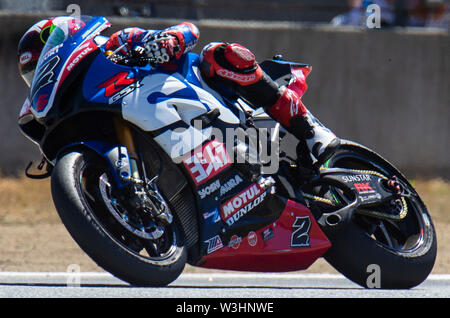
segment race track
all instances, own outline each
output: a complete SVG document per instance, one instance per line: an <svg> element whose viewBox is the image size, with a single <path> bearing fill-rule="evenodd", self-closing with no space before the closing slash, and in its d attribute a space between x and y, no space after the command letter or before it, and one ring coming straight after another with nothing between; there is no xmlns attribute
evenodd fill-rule
<svg viewBox="0 0 450 318"><path fill-rule="evenodd" d="M0 274L0 298L217 298L327 298L422 298L450 298L450 275L431 275L424 283L410 290L396 290L364 289L352 283L342 276L331 274L257 274L223 273L182 274L178 279L167 287L161 288L146 288L132 287L106 273L33 273L5 272Z"/></svg>

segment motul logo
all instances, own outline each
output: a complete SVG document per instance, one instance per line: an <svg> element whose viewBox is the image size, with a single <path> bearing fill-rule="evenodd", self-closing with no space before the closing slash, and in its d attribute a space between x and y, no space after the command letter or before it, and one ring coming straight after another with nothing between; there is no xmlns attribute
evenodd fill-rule
<svg viewBox="0 0 450 318"><path fill-rule="evenodd" d="M232 164L229 156L223 144L217 141L213 140L198 150L191 156L183 160L184 164L197 186L212 178Z"/></svg>
<svg viewBox="0 0 450 318"><path fill-rule="evenodd" d="M79 47L78 51L82 49L83 49L73 60L67 67L66 69L67 71L71 71L74 66L90 52L93 50L93 47L90 47L90 43L87 43ZM86 47L87 45L88 47Z"/></svg>
<svg viewBox="0 0 450 318"><path fill-rule="evenodd" d="M221 217L228 225L232 225L234 223L250 211L257 206L265 199L266 193L259 185L253 184L244 190L221 206Z"/></svg>
<svg viewBox="0 0 450 318"><path fill-rule="evenodd" d="M354 183L354 186L358 193L368 193L375 192L371 186L370 187L369 182L364 182L366 183Z"/></svg>

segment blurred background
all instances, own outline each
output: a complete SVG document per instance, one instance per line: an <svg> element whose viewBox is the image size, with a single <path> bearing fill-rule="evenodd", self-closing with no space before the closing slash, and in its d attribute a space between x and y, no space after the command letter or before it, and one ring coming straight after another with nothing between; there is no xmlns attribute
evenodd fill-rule
<svg viewBox="0 0 450 318"><path fill-rule="evenodd" d="M374 149L402 170L415 183L430 209L438 228L438 240L447 236L450 231L450 218L446 210L450 203L450 2L442 0L244 0L0 0L0 92L1 100L0 131L0 246L0 270L57 270L65 270L65 266L71 263L82 264L82 270L97 269L76 247L60 224L51 201L48 181L29 181L24 178L23 170L30 159L39 160L39 150L19 132L16 120L20 109L28 93L26 86L18 74L16 50L18 42L25 31L38 20L52 16L67 15L67 7L71 4L79 5L82 15L102 15L108 17L113 26L105 34L130 26L157 29L176 24L186 20L195 23L200 29L200 40L194 51L199 53L204 45L212 41L237 42L252 49L259 62L281 53L286 59L312 64L313 70L308 80L309 89L303 98L304 103L320 120L340 137L356 141ZM450 253L444 251L438 258L438 272L450 272ZM380 8L378 20L376 8Z"/></svg>
<svg viewBox="0 0 450 318"><path fill-rule="evenodd" d="M0 149L0 171L8 176L21 174L30 157L37 154L36 148L20 134L16 122L19 110L27 94L27 88L17 73L16 58L17 44L22 35L34 22L47 17L67 14L66 9L71 4L78 4L83 15L103 15L109 18L113 26L107 33L129 26L139 26L145 28L161 28L188 20L199 25L201 35L195 51L199 52L204 45L212 41L238 42L250 48L261 62L279 53L287 59L313 64L313 71L309 78L309 89L303 100L313 113L340 136L360 142L380 152L411 176L442 176L450 179L450 79L450 47L448 31L450 24L450 4L441 0L384 0L380 1L344 0L149 0L78 0L0 0L0 71L0 94L3 106L0 121L0 134L2 138ZM379 28L369 28L374 20L374 14L370 9L372 4L378 4L380 11Z"/></svg>

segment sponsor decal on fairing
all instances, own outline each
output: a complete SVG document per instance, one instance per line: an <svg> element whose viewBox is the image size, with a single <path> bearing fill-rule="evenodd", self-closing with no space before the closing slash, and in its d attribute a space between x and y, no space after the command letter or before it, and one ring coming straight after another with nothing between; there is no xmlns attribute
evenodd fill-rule
<svg viewBox="0 0 450 318"><path fill-rule="evenodd" d="M98 47L97 46L92 40L87 42L83 42L77 49L73 51L67 60L64 65L64 68L60 74L58 80L58 88L64 81L76 65L94 50Z"/></svg>
<svg viewBox="0 0 450 318"><path fill-rule="evenodd" d="M217 175L232 164L231 160L226 150L226 147L220 142L214 140L202 146L199 150L194 151L193 155L183 159L183 163L197 186L203 183Z"/></svg>
<svg viewBox="0 0 450 318"><path fill-rule="evenodd" d="M248 244L253 247L257 245L258 239L257 234L253 231L252 231L248 233L247 238Z"/></svg>
<svg viewBox="0 0 450 318"><path fill-rule="evenodd" d="M274 233L272 228L268 228L262 232L262 237L264 242L265 242L270 239L274 237Z"/></svg>
<svg viewBox="0 0 450 318"><path fill-rule="evenodd" d="M237 175L233 176L222 185L219 179L213 182L209 185L199 190L198 191L198 195L199 195L201 199L203 199L214 193L218 190L220 189L219 193L221 197L222 196L229 192L231 190L242 182L243 180L241 176L237 174Z"/></svg>
<svg viewBox="0 0 450 318"><path fill-rule="evenodd" d="M234 249L238 249L242 241L242 238L240 236L234 235L233 235L230 240L228 244L228 246Z"/></svg>
<svg viewBox="0 0 450 318"><path fill-rule="evenodd" d="M96 48L94 43L88 42L79 47L75 53L75 54L78 53L74 59L70 62L66 68L67 71L71 71L75 65L79 63L87 54ZM78 51L81 51L79 54Z"/></svg>
<svg viewBox="0 0 450 318"><path fill-rule="evenodd" d="M220 195L222 196L229 192L231 190L242 182L244 180L239 176L241 175L235 175L235 176L228 180L220 189Z"/></svg>
<svg viewBox="0 0 450 318"><path fill-rule="evenodd" d="M220 180L218 179L207 186L198 191L198 195L199 195L202 200L219 189L221 185L220 182Z"/></svg>
<svg viewBox="0 0 450 318"><path fill-rule="evenodd" d="M221 207L221 214L222 220L226 222L230 226L256 207L264 200L268 193L257 184L252 184L241 192L224 203Z"/></svg>
<svg viewBox="0 0 450 318"><path fill-rule="evenodd" d="M222 248L223 246L223 244L218 234L215 236L205 241L208 245L207 252L209 254L214 252Z"/></svg>
<svg viewBox="0 0 450 318"><path fill-rule="evenodd" d="M220 215L218 209L213 209L215 210L203 213L203 217L204 219L213 223L216 223L220 221Z"/></svg>

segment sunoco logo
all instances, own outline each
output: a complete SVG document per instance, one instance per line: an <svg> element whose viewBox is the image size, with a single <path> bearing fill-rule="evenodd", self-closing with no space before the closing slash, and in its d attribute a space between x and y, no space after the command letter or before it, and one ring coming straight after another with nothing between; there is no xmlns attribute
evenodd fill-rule
<svg viewBox="0 0 450 318"><path fill-rule="evenodd" d="M252 210L257 206L266 198L267 192L263 192L263 190L258 184L253 184L234 197L229 200L221 206L221 216L224 221L230 226L233 224L246 214Z"/></svg>

